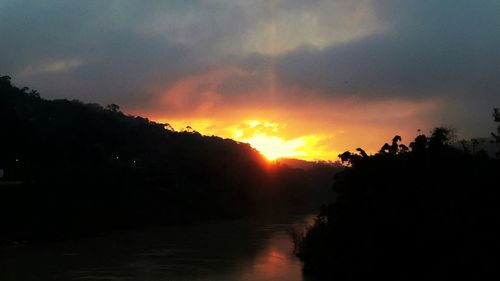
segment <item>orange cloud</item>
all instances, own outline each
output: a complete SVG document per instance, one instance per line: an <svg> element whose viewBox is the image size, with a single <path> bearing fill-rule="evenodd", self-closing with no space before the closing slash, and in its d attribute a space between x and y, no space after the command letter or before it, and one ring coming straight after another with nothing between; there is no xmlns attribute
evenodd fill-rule
<svg viewBox="0 0 500 281"><path fill-rule="evenodd" d="M436 99L419 100L421 101L397 99L370 101L361 99L340 97L329 97L298 89L289 89L272 79L262 85L261 91L255 90L242 94L221 92L221 85L232 79L246 79L251 74L235 67L224 67L217 70L212 70L183 79L164 90L156 108L128 110L134 114L146 116L153 120L168 123L179 131L188 126L203 134L216 135L249 143L270 159L282 157L291 157L308 160L336 160L339 153L361 147L370 152L376 152L384 142L388 142L396 134L402 135L404 142L409 142L419 129L429 130L430 120L424 117L440 109L441 103Z"/></svg>
<svg viewBox="0 0 500 281"><path fill-rule="evenodd" d="M209 114L217 108L223 102L223 98L218 89L222 83L229 79L238 79L238 77L248 75L242 70L235 67L224 67L220 69L211 70L204 73L192 75L176 82L162 92L159 102L160 107L171 112L180 112L184 113L189 112L190 115L196 114L200 115Z"/></svg>

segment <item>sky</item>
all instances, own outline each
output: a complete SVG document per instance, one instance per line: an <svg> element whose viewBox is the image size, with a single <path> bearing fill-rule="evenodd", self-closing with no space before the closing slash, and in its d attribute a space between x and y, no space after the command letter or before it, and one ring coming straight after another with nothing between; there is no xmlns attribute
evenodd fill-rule
<svg viewBox="0 0 500 281"><path fill-rule="evenodd" d="M177 131L189 126L205 135L217 135L249 143L269 158L290 157L311 160L336 160L338 153L359 147L374 152L398 133L406 144L420 132L428 133L435 126L454 126L460 138L488 136L495 126L492 120L493 107L500 107L500 1L428 0L181 0L161 1L90 0L82 1L45 0L0 0L0 75L10 75L16 85L36 89L47 99L65 98L105 104L117 103L125 113L144 116L152 120L171 124Z"/></svg>

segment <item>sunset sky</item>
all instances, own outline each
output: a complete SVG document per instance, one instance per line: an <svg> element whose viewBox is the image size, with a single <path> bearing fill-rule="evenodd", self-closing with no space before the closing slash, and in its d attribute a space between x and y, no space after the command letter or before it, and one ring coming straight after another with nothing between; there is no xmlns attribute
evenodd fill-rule
<svg viewBox="0 0 500 281"><path fill-rule="evenodd" d="M281 157L334 160L340 152L361 147L373 152L398 133L406 144L421 130L427 133L433 126L450 125L456 128L460 137L487 137L494 128L492 109L500 106L500 0L471 1L379 0L269 0L97 1L0 0L0 75L12 76L14 84L37 89L44 98L64 98L104 104L117 103L125 113L144 116L156 121L168 123L179 131L188 126L204 134L226 137L250 143L270 159Z"/></svg>

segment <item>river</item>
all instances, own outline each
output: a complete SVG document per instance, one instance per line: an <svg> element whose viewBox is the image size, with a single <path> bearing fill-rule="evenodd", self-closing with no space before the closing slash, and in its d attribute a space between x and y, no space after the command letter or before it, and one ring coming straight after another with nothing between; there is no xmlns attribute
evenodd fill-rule
<svg viewBox="0 0 500 281"><path fill-rule="evenodd" d="M279 281L294 281L307 280L302 275L302 264L293 254L292 242L287 231L291 228L302 230L314 221L314 214L264 217L238 220L208 222L177 226L151 228L100 237L36 245L26 245L2 249L0 255L0 281L62 280L76 280L85 281L92 280L127 281L131 280L144 281Z"/></svg>

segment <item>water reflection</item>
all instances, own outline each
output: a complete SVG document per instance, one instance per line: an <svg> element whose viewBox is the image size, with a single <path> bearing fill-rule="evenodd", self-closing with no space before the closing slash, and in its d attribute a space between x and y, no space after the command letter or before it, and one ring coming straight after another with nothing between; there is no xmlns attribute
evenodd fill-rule
<svg viewBox="0 0 500 281"><path fill-rule="evenodd" d="M270 238L260 252L251 260L249 265L243 267L243 269L232 276L233 278L229 278L226 280L290 280L288 281L302 280L301 267L301 263L293 255L289 236L282 233L277 233Z"/></svg>
<svg viewBox="0 0 500 281"><path fill-rule="evenodd" d="M257 281L261 280L272 281L296 281L303 280L300 261L293 256L292 245L287 230L292 227L302 229L313 220L314 214L288 217L279 217L219 222L202 223L193 225L150 229L103 237L50 244L3 249L0 255L0 280L12 281L23 280L134 280L148 281L167 280L192 281L226 280Z"/></svg>

